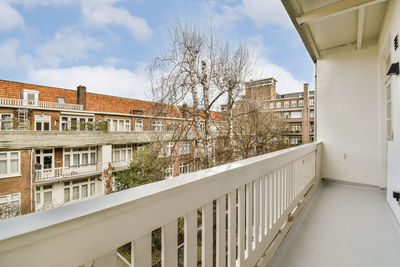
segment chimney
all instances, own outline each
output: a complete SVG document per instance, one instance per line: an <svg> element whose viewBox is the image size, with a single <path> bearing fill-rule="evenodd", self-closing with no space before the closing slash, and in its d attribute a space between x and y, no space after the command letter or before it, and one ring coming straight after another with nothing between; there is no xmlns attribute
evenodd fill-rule
<svg viewBox="0 0 400 267"><path fill-rule="evenodd" d="M304 144L309 143L309 129L310 125L309 118L309 98L308 83L304 83L303 100L303 105L304 103L302 117L302 143Z"/></svg>
<svg viewBox="0 0 400 267"><path fill-rule="evenodd" d="M79 104L83 105L83 109L86 110L86 87L81 85L77 87L77 104Z"/></svg>

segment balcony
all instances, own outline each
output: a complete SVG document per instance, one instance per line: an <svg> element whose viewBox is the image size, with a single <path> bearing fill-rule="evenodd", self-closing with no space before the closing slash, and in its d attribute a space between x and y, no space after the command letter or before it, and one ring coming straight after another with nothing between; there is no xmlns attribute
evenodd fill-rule
<svg viewBox="0 0 400 267"><path fill-rule="evenodd" d="M78 111L83 110L83 105L62 103L50 102L42 101L28 100L9 98L0 98L0 106L11 107L35 108L42 109L54 109L71 110Z"/></svg>
<svg viewBox="0 0 400 267"><path fill-rule="evenodd" d="M80 178L92 175L97 175L101 174L102 170L102 165L98 163L94 164L90 164L78 166L63 167L47 169L35 170L36 184L42 184L50 182L66 180L67 179Z"/></svg>
<svg viewBox="0 0 400 267"><path fill-rule="evenodd" d="M196 266L199 261L204 266L213 266L214 257L218 266L252 266L266 262L277 248L296 217L319 183L320 170L321 144L312 143L192 173L108 195L42 212L20 216L0 222L0 266L76 266L90 262L95 266L117 266L117 248L132 241L132 266L152 266L151 232L161 226L162 232L162 252L161 262L163 266L178 266L178 247L183 245L183 261L186 266ZM184 218L184 243L178 244L178 218ZM201 238L201 256L197 257L198 249L198 233ZM217 233L214 238L214 225Z"/></svg>
<svg viewBox="0 0 400 267"><path fill-rule="evenodd" d="M123 161L114 161L111 163L113 168L115 169L113 170L120 171L128 168L130 163L130 162L125 160Z"/></svg>

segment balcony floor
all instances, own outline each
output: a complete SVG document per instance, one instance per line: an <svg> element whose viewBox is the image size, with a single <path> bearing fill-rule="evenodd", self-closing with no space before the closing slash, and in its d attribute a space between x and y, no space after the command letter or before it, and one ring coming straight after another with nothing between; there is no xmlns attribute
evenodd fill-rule
<svg viewBox="0 0 400 267"><path fill-rule="evenodd" d="M312 197L302 211L277 252L268 265L268 267L334 267L353 267L358 266L362 267L377 266L400 266L400 227L390 210L385 200L386 191L375 188L351 185L322 181Z"/></svg>

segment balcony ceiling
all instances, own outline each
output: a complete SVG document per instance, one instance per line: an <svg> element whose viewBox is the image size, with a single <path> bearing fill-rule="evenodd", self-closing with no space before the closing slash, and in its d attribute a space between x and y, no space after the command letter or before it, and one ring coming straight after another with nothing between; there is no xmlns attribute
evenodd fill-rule
<svg viewBox="0 0 400 267"><path fill-rule="evenodd" d="M311 57L315 61L319 58L322 53L330 49L348 45L354 45L357 49L361 49L366 42L374 41L378 39L383 22L388 3L386 0L290 0L282 0L283 3L292 21L300 35Z"/></svg>

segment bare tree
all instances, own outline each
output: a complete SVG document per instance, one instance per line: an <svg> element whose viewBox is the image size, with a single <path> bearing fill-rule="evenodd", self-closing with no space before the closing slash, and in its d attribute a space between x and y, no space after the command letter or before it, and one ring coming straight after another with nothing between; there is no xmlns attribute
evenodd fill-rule
<svg viewBox="0 0 400 267"><path fill-rule="evenodd" d="M185 129L193 132L199 148L202 167L207 168L215 165L215 158L213 154L213 132L215 128L213 124L212 111L225 98L227 102L228 109L232 111L233 106L243 84L251 70L250 57L247 49L242 46L235 47L217 37L211 27L210 28L176 22L171 31L171 48L165 55L158 57L154 60L150 69L152 80L154 100L168 106L179 105L188 107L184 110L190 120L185 122ZM232 141L232 116L229 116L228 136Z"/></svg>

